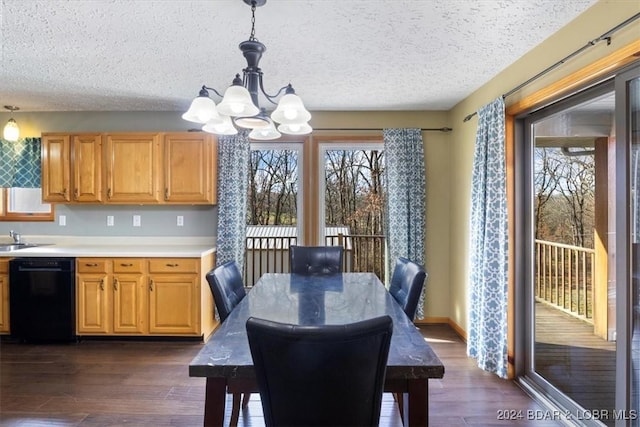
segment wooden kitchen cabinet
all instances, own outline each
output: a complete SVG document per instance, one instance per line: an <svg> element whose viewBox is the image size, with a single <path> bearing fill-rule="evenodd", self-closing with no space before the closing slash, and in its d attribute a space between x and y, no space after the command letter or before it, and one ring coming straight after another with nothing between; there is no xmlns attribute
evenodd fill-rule
<svg viewBox="0 0 640 427"><path fill-rule="evenodd" d="M54 203L85 202L102 202L102 138L100 134L74 134L44 133L42 137L42 192L44 201Z"/></svg>
<svg viewBox="0 0 640 427"><path fill-rule="evenodd" d="M160 135L156 133L114 133L105 135L106 143L106 203L157 203L161 201L160 192L160 179L162 173L160 159Z"/></svg>
<svg viewBox="0 0 640 427"><path fill-rule="evenodd" d="M113 276L112 280L113 286L113 332L116 334L143 334L147 332L148 328L148 314L147 293L144 281L144 262L140 259L123 258L112 260Z"/></svg>
<svg viewBox="0 0 640 427"><path fill-rule="evenodd" d="M125 334L129 335L146 333L147 327L146 293L144 288L143 261L135 259L107 259L77 258L76 296L77 328L77 335L112 334Z"/></svg>
<svg viewBox="0 0 640 427"><path fill-rule="evenodd" d="M216 141L213 135L199 132L193 132L183 133L168 133L164 135L163 157L164 161L164 201L168 203L213 204L216 200L216 181L217 157Z"/></svg>
<svg viewBox="0 0 640 427"><path fill-rule="evenodd" d="M107 260L102 259L78 258L76 262L76 334L81 335L106 334L111 332L112 316L112 293L110 289L111 263Z"/></svg>
<svg viewBox="0 0 640 427"><path fill-rule="evenodd" d="M70 160L70 140L71 136L68 134L42 134L41 143L41 173L42 197L45 202L60 203L70 202L71 193L70 172L71 165Z"/></svg>
<svg viewBox="0 0 640 427"><path fill-rule="evenodd" d="M0 259L0 335L10 333L9 301L9 259Z"/></svg>
<svg viewBox="0 0 640 427"><path fill-rule="evenodd" d="M52 203L162 204L215 204L217 188L217 141L214 135L198 132L150 133L42 133L42 183L43 201Z"/></svg>
<svg viewBox="0 0 640 427"><path fill-rule="evenodd" d="M200 284L198 272L199 260L186 258L168 259L149 259L149 333L154 334L193 334L198 332Z"/></svg>
<svg viewBox="0 0 640 427"><path fill-rule="evenodd" d="M72 186L73 190L72 199L75 202L101 202L103 193L102 188L102 156L103 150L101 134L79 134L71 136L71 144Z"/></svg>
<svg viewBox="0 0 640 427"><path fill-rule="evenodd" d="M110 335L145 336L150 335L208 337L216 325L213 312L213 301L209 290L204 276L213 266L213 255L200 258L76 258L77 335Z"/></svg>

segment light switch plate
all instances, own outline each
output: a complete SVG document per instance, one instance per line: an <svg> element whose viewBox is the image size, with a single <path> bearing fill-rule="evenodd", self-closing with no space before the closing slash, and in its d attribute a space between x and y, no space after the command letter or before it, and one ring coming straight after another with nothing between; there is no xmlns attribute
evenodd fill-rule
<svg viewBox="0 0 640 427"><path fill-rule="evenodd" d="M177 226L181 226L180 227L184 226L184 216L180 215L178 215L177 218Z"/></svg>
<svg viewBox="0 0 640 427"><path fill-rule="evenodd" d="M133 215L133 226L136 227L140 227L141 225L141 216L139 215Z"/></svg>
<svg viewBox="0 0 640 427"><path fill-rule="evenodd" d="M66 216L64 215L59 215L59 226L66 226Z"/></svg>
<svg viewBox="0 0 640 427"><path fill-rule="evenodd" d="M114 216L110 215L108 215L107 218L107 226L114 226Z"/></svg>

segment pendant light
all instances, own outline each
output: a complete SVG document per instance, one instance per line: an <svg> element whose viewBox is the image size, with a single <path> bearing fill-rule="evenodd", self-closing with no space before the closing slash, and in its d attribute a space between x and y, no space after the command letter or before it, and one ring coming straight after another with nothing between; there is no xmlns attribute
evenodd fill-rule
<svg viewBox="0 0 640 427"><path fill-rule="evenodd" d="M15 142L19 139L19 128L16 122L13 118L10 118L6 125L5 125L3 134L3 138L8 141ZM12 112L19 110L18 106L5 105L4 108Z"/></svg>

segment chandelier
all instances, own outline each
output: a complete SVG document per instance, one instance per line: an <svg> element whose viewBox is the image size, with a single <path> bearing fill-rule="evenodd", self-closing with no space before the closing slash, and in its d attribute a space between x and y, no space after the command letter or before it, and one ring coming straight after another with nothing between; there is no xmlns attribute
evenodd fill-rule
<svg viewBox="0 0 640 427"><path fill-rule="evenodd" d="M252 19L251 33L249 39L240 43L239 47L247 62L247 67L242 70L242 77L238 73L223 95L213 88L203 85L198 95L192 102L189 108L181 117L185 120L201 124L203 131L220 135L233 135L238 133L238 128L250 129L249 138L260 140L271 140L281 137L281 133L292 135L303 135L311 133L312 129L308 122L311 116L290 84L281 88L273 95L266 94L263 84L263 73L259 66L259 62L267 47L255 38L255 10L266 3L266 0L242 0L251 7ZM260 92L272 104L277 105L269 117L265 108L260 107L258 98ZM210 90L223 100L217 105L209 96ZM275 100L284 93L277 103Z"/></svg>

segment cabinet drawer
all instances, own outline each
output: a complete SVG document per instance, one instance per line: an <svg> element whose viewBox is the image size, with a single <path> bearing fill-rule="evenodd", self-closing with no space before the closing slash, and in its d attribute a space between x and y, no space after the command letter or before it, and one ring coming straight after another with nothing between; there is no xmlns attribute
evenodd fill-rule
<svg viewBox="0 0 640 427"><path fill-rule="evenodd" d="M159 258L149 260L149 273L198 273L199 259L179 258L175 259Z"/></svg>
<svg viewBox="0 0 640 427"><path fill-rule="evenodd" d="M77 273L107 273L109 261L102 259L92 259L87 258L83 259L77 259Z"/></svg>
<svg viewBox="0 0 640 427"><path fill-rule="evenodd" d="M125 258L121 259L113 259L113 273L142 273L144 270L144 260L135 258Z"/></svg>

